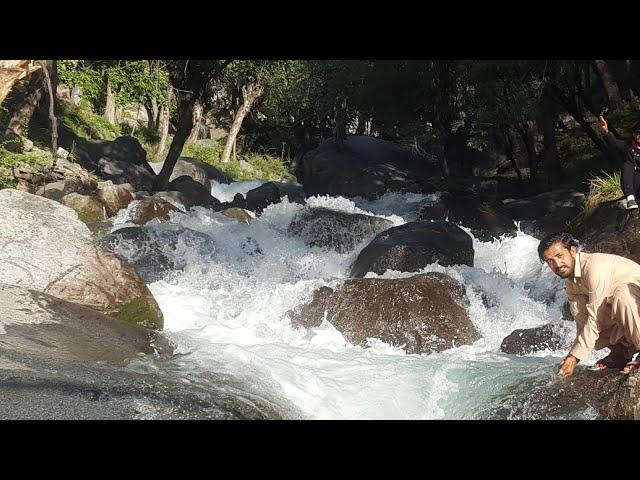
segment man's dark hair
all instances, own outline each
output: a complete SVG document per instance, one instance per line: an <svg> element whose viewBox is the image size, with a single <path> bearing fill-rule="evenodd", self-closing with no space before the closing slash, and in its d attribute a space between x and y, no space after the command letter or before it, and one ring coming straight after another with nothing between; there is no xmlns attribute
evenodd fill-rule
<svg viewBox="0 0 640 480"><path fill-rule="evenodd" d="M563 232L558 232L545 236L540 242L538 249L538 253L540 261L544 263L543 253L554 244L557 242L561 242L564 247L568 249L573 246L579 247L579 241L572 236L571 234Z"/></svg>
<svg viewBox="0 0 640 480"><path fill-rule="evenodd" d="M640 122L639 122L635 124L632 130L632 133L640 132Z"/></svg>

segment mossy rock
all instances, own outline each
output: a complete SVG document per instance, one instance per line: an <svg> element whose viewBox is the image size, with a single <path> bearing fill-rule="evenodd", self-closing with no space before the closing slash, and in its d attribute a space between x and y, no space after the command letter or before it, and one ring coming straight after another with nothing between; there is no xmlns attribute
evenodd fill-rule
<svg viewBox="0 0 640 480"><path fill-rule="evenodd" d="M150 328L159 330L163 329L163 318L156 313L154 306L150 304L150 300L143 296L139 296L124 304L123 303L117 311L110 313L111 317L134 324Z"/></svg>

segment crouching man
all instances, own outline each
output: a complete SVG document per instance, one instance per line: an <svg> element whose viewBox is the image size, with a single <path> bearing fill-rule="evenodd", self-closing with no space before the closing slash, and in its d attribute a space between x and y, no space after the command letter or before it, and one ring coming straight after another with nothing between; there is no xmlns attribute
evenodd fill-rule
<svg viewBox="0 0 640 480"><path fill-rule="evenodd" d="M573 346L569 353L559 365L559 374L566 376L571 375L579 361L587 360L592 350L608 347L611 351L609 355L596 363L592 369L621 368L627 373L640 368L640 362L632 360L634 354L640 350L640 265L631 260L613 254L578 252L578 240L566 233L554 233L542 239L538 247L538 253L541 261L546 263L554 273L565 280L565 287L570 305L571 312L576 322L577 337Z"/></svg>

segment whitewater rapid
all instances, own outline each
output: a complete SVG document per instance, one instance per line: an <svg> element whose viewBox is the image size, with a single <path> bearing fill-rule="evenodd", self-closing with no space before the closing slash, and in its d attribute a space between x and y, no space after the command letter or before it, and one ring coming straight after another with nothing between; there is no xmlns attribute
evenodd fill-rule
<svg viewBox="0 0 640 480"><path fill-rule="evenodd" d="M474 267L429 265L419 272L440 271L464 283L470 303L469 315L483 337L475 343L430 355L407 355L403 351L372 338L365 348L349 344L326 320L314 329L293 328L286 312L311 300L314 291L323 286L337 287L347 278L350 267L361 249L374 238L372 234L348 254L307 245L302 238L287 236L288 224L304 206L286 200L270 206L248 225L199 207L188 213L174 212L169 222L153 228L188 228L209 236L214 246L205 252L185 246L169 252L186 267L149 286L165 316L165 333L177 347L170 373L187 382L205 382L209 372L230 377L237 387L274 405L288 419L450 419L493 418L514 383L526 377L554 378L556 366L575 338L575 324L562 320L565 297L561 281L537 259L538 240L519 231L516 236L483 243L472 236L475 254ZM420 206L434 202L439 195L387 194L376 201L323 196L307 198L308 206L381 216L398 225L415 220ZM536 327L553 321L567 333L562 349L522 357L500 353L500 342L515 329ZM262 182L238 182L228 186L212 183L212 195L224 201L257 186ZM388 271L381 278L407 277L416 274ZM128 225L122 215L114 230ZM580 412L581 418L593 418L595 412Z"/></svg>

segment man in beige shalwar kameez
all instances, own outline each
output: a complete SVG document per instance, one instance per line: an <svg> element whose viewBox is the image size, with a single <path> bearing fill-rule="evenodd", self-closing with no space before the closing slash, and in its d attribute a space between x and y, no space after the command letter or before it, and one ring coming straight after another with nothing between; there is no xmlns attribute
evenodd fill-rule
<svg viewBox="0 0 640 480"><path fill-rule="evenodd" d="M576 320L577 336L572 349L559 366L559 375L568 376L572 374L578 362L587 360L592 350L608 347L611 351L610 355L595 363L592 369L615 368L624 368L625 374L640 367L640 362L632 361L633 355L640 350L640 265L626 258L611 254L578 252L578 243L570 234L557 233L548 236L539 243L538 251L541 261L546 262L555 274L566 280L565 285L572 314Z"/></svg>

